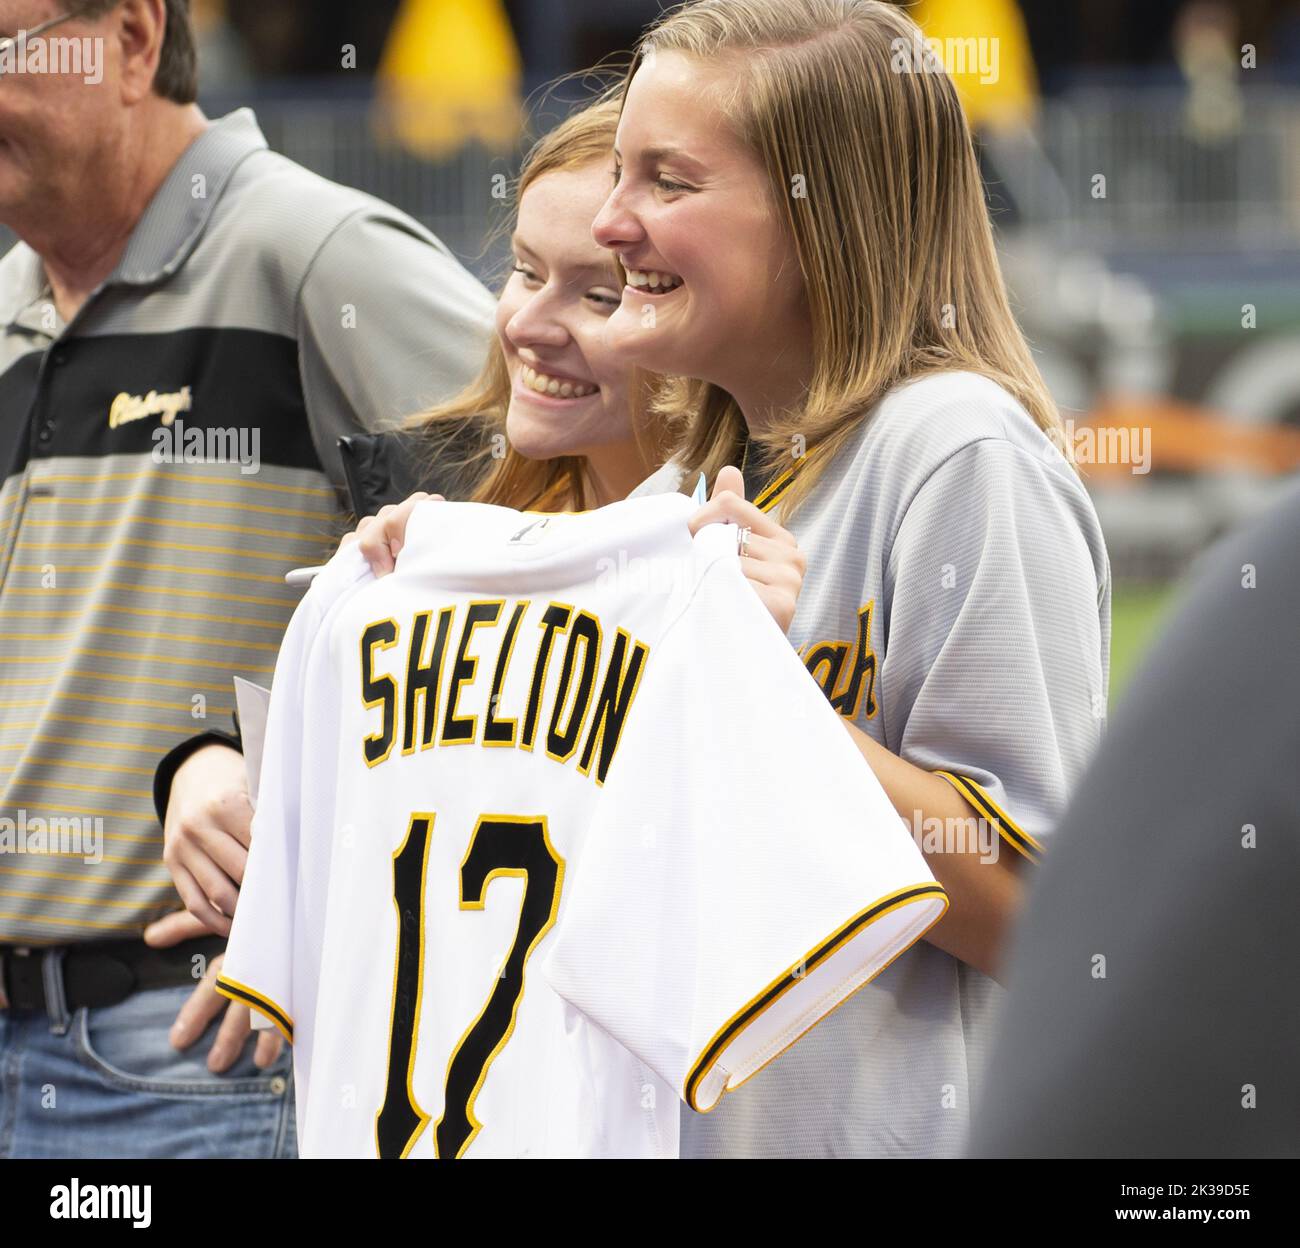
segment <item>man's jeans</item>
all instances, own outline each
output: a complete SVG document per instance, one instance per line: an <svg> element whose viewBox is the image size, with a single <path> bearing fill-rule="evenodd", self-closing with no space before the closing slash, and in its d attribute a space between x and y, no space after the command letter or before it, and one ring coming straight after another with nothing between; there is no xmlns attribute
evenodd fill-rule
<svg viewBox="0 0 1300 1248"><path fill-rule="evenodd" d="M191 1048L182 1052L172 1048L167 1033L193 988L192 984L138 992L114 1007L83 1009L55 1019L36 1011L0 1011L0 1157L99 1158L294 1157L296 1153L291 1051L287 1045L270 1069L261 1072L253 1064L255 1039L251 1036L234 1067L219 1076L209 1072L205 1063L224 1010Z"/></svg>

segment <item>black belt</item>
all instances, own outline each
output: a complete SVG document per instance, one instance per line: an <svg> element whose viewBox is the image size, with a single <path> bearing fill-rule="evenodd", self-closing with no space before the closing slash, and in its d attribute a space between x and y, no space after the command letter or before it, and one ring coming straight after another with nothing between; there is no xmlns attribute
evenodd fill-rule
<svg viewBox="0 0 1300 1248"><path fill-rule="evenodd" d="M201 956L208 960L224 951L226 939L218 935L190 940L165 949L149 948L142 939L96 942L56 947L26 947L0 945L0 1009L44 1011L48 1008L42 966L52 952L60 958L65 1004L68 1011L84 1007L99 1008L124 1002L133 992L196 982L193 958Z"/></svg>

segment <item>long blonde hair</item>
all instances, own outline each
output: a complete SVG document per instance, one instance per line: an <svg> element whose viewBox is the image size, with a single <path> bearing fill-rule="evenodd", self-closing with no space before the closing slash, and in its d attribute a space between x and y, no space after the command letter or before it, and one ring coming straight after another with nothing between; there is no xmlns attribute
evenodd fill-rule
<svg viewBox="0 0 1300 1248"><path fill-rule="evenodd" d="M583 456L563 456L545 460L528 459L512 447L506 434L506 418L512 386L501 341L494 332L480 375L457 395L408 419L404 427L416 439L411 453L438 464L459 480L475 482L466 499L528 510L585 510L591 501ZM570 115L536 141L522 162L508 218L491 233L485 251L514 228L521 199L529 186L549 172L580 170L602 159L610 161L621 107L621 84L601 91L593 102ZM643 370L633 369L629 390L633 435L649 468L659 465L668 456L666 443L647 427L647 393L657 380ZM498 287L498 294L510 276L507 271Z"/></svg>
<svg viewBox="0 0 1300 1248"><path fill-rule="evenodd" d="M805 401L751 436L754 451L772 465L794 448L817 447L783 495L779 515L787 519L881 396L902 381L937 371L967 370L986 375L1010 392L1049 436L1060 437L1061 419L1012 313L996 252L971 134L952 81L926 49L918 26L900 9L877 0L697 0L669 11L640 38L623 89L650 53L676 52L733 71L719 102L738 136L764 165L774 208L792 239L807 289L813 344L813 370ZM681 378L665 381L651 403L691 481L700 470L711 482L723 465L735 463L748 435L740 409L730 394L710 382Z"/></svg>

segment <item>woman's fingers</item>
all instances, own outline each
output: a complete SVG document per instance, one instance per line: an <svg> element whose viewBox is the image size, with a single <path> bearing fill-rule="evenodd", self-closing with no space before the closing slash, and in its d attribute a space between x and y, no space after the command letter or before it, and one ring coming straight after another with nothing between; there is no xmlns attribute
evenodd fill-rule
<svg viewBox="0 0 1300 1248"><path fill-rule="evenodd" d="M746 554L741 560L741 569L748 578L764 584L781 585L800 585L803 579L802 554L797 547L790 547L759 535L750 535Z"/></svg>
<svg viewBox="0 0 1300 1248"><path fill-rule="evenodd" d="M706 524L731 522L785 545L796 545L794 537L769 514L762 511L739 495L725 491L717 494L692 515L689 522L690 532L694 535Z"/></svg>
<svg viewBox="0 0 1300 1248"><path fill-rule="evenodd" d="M376 576L381 576L393 571L394 559L390 550L384 525L388 516L396 509L394 505L387 505L379 510L376 516L363 519L358 526L357 532L360 549Z"/></svg>
<svg viewBox="0 0 1300 1248"><path fill-rule="evenodd" d="M425 501L445 501L442 495L420 491L399 504L382 507L375 516L365 518L357 526L356 539L376 578L387 575L394 570L396 558L405 544L405 533L410 517L416 506Z"/></svg>

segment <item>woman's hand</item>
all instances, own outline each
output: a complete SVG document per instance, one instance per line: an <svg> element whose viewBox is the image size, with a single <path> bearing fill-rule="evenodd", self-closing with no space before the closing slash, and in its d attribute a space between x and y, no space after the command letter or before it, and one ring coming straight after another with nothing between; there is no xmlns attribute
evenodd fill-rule
<svg viewBox="0 0 1300 1248"><path fill-rule="evenodd" d="M394 571L396 558L404 543L406 527L412 512L418 503L429 500L445 501L442 495L417 492L400 504L384 506L375 516L363 518L356 529L343 537L340 547L357 541L376 578L384 576Z"/></svg>
<svg viewBox="0 0 1300 1248"><path fill-rule="evenodd" d="M783 632L787 632L793 619L806 568L806 560L793 535L768 515L744 499L744 483L740 469L727 465L718 474L710 500L691 517L689 527L693 537L705 524L729 521L751 529L745 555L741 559L741 569Z"/></svg>

